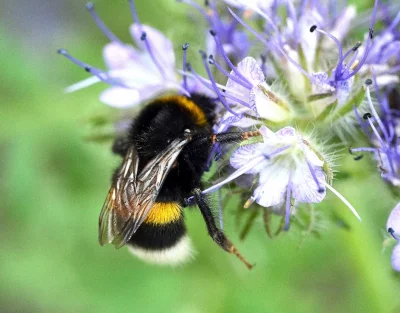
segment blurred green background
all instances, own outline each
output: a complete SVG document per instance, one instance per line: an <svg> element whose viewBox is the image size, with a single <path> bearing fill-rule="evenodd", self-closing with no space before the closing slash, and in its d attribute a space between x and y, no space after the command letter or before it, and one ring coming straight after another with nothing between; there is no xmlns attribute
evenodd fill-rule
<svg viewBox="0 0 400 313"><path fill-rule="evenodd" d="M124 249L116 251L111 246L102 248L97 243L97 226L98 216L108 189L110 176L119 160L110 153L109 144L89 143L83 139L88 133L86 119L94 113L111 111L98 101L98 94L105 86L99 85L71 94L62 93L65 87L86 77L86 73L56 54L56 49L64 47L80 59L103 68L101 49L107 41L84 10L84 1L44 0L29 1L17 0L1 0L0 27L1 66L0 79L0 312L163 312L186 313L209 312L371 312L400 312L400 280L390 267L391 247L383 250L384 230L387 217L396 200L382 183L372 164L365 160L356 163L346 154L340 169L348 173L334 184L355 206L364 220L360 224L331 193L317 209L324 213L335 211L345 219L352 230L331 226L323 230L321 238L308 237L299 249L299 233L289 232L271 240L266 236L261 219L257 221L247 239L241 242L229 208L225 210L226 231L246 257L257 264L250 272L232 256L219 249L209 238L200 214L195 210L187 212L188 230L198 251L197 260L181 268L162 268L145 264L134 258ZM187 7L172 0L136 0L141 21L163 30L176 44L179 61L181 43L190 41L195 51L201 47L203 37L199 36L197 29L188 24ZM132 23L127 1L98 0L96 4L98 13L120 38L129 41L128 26ZM370 4L360 0L365 8Z"/></svg>

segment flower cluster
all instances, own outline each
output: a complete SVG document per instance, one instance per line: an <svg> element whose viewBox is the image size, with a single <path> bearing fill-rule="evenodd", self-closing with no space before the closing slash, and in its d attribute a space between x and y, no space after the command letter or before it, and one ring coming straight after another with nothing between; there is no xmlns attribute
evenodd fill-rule
<svg viewBox="0 0 400 313"><path fill-rule="evenodd" d="M136 47L122 42L105 26L96 13L93 4L88 4L87 8L98 26L110 41L103 50L107 70L101 70L80 61L64 50L58 51L94 76L71 86L66 91L74 91L101 81L112 85L100 95L100 100L113 107L126 108L136 106L165 92L175 92L189 97L193 94L204 94L215 101L218 111L218 119L214 127L215 134L236 129L259 130L262 136L255 142L244 142L233 152L215 145L210 156L210 161L223 155L230 158L225 163L230 169L225 177L202 192L212 192L234 182L242 194L249 194L250 198L242 204L247 208L251 205L265 207L284 216L284 229L289 229L290 217L302 206L321 202L325 199L327 189L334 193L360 219L351 204L333 187L333 159L337 156L331 147L347 144L363 130L369 139L372 146L352 148L350 153L357 153L355 159L361 158L360 152L372 152L384 179L396 186L400 185L399 110L400 101L390 102L399 83L400 61L400 12L396 16L380 13L378 0L367 14L368 20L358 19L355 6L340 7L336 1L238 0L208 1L202 6L191 0L179 0L196 10L204 20L205 48L198 53L203 67L196 68L186 55L190 44L182 44L183 59L176 63L173 44L159 31L139 22L133 0L129 0L134 24L129 28ZM398 209L394 210L388 223L394 237L398 239ZM400 248L397 244L394 255L394 268L399 269L399 257L395 256ZM249 178L250 183L243 187L238 180L240 176ZM371 95L372 84L379 106L377 110ZM377 23L381 26L377 34L374 29ZM354 31L354 25L359 27L358 37Z"/></svg>

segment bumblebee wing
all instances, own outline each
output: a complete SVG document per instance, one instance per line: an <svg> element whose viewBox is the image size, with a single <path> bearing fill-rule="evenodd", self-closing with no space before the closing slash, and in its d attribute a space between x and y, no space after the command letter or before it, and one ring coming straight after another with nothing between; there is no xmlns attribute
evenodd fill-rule
<svg viewBox="0 0 400 313"><path fill-rule="evenodd" d="M137 152L134 146L128 150L121 168L117 175L117 178L111 187L108 193L99 218L99 243L102 245L113 242L114 239L120 234L133 212L133 208L131 206L125 190L130 188L134 188L137 180L137 176L139 161Z"/></svg>
<svg viewBox="0 0 400 313"><path fill-rule="evenodd" d="M184 146L189 142L190 138L178 138L171 143L166 149L149 162L139 174L136 180L132 181L128 181L123 191L124 193L121 199L126 199L126 206L129 208L129 215L119 234L113 238L112 243L118 248L127 243L143 222L149 213L170 170Z"/></svg>

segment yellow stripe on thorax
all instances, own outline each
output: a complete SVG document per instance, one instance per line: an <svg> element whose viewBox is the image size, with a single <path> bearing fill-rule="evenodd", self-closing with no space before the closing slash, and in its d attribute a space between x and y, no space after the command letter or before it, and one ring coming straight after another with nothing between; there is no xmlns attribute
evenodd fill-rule
<svg viewBox="0 0 400 313"><path fill-rule="evenodd" d="M181 208L178 202L156 202L151 209L144 223L159 225L171 223L180 219L182 213Z"/></svg>
<svg viewBox="0 0 400 313"><path fill-rule="evenodd" d="M159 100L159 101L164 102L171 102L176 104L185 110L190 113L190 114L195 120L195 124L199 126L205 126L207 123L207 119L205 114L201 108L199 106L189 99L183 96L167 96L160 99Z"/></svg>

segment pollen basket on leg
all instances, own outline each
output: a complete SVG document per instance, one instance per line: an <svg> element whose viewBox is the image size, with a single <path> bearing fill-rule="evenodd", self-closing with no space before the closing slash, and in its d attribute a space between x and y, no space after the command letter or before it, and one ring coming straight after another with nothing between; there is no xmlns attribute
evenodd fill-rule
<svg viewBox="0 0 400 313"><path fill-rule="evenodd" d="M184 110L188 112L194 119L197 126L205 126L207 123L207 118L205 114L201 108L195 103L189 99L183 96L167 96L158 100L159 102L164 103L168 103L175 104L182 108Z"/></svg>
<svg viewBox="0 0 400 313"><path fill-rule="evenodd" d="M168 224L173 222L179 220L182 214L181 206L176 202L156 202L151 209L144 223L157 225Z"/></svg>

